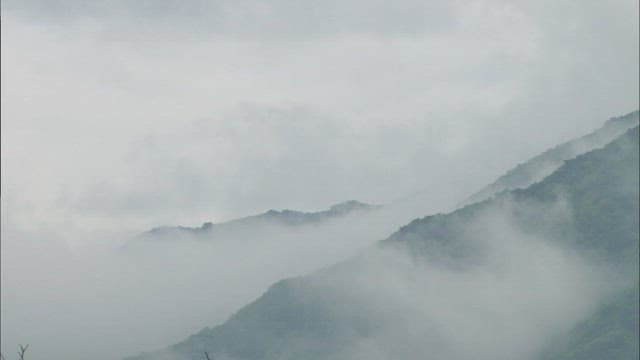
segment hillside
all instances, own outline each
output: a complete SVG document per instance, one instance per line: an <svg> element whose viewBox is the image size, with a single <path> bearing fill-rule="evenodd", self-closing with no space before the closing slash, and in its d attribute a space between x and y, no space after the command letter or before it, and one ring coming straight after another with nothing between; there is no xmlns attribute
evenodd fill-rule
<svg viewBox="0 0 640 360"><path fill-rule="evenodd" d="M638 172L639 132L636 126L601 149L594 150L567 161L543 180L527 188L506 193L447 214L439 214L412 221L373 249L347 261L308 276L278 282L256 301L243 308L222 325L202 331L160 352L142 355L129 359L202 359L205 351L214 359L424 359L426 353L430 359L588 359L592 358L623 359L638 357L638 306L630 306L638 293Z"/></svg>
<svg viewBox="0 0 640 360"><path fill-rule="evenodd" d="M466 205L484 200L504 191L524 188L542 179L552 173L562 165L564 161L572 159L581 154L604 146L630 128L638 124L639 111L635 111L628 114L610 119L601 127L592 133L557 146L515 167L489 185L472 195L462 203Z"/></svg>
<svg viewBox="0 0 640 360"><path fill-rule="evenodd" d="M630 359L637 359L640 353L638 347L638 339L640 335L638 330L639 318L638 306L639 302L639 291L637 282L636 286L619 293L615 298L603 305L591 316L573 328L569 334L549 350L547 355L543 355L543 360L569 360Z"/></svg>

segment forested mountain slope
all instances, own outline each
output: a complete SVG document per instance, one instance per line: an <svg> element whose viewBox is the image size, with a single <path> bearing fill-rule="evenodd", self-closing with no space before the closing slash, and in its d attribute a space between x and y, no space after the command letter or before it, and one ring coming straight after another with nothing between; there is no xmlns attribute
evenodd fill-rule
<svg viewBox="0 0 640 360"><path fill-rule="evenodd" d="M638 358L638 307L630 305L638 298L638 172L639 133L637 126L601 149L594 150L567 161L551 175L526 189L517 190L468 206L449 214L439 214L414 220L374 248L352 259L307 276L280 281L254 302L243 308L222 325L206 329L164 350L130 359L202 359L206 351L212 359L346 359L603 359Z"/></svg>
<svg viewBox="0 0 640 360"><path fill-rule="evenodd" d="M566 161L586 152L602 147L629 129L638 124L639 112L635 111L622 116L611 118L600 128L589 134L557 146L521 164L510 170L491 184L470 196L463 204L469 204L487 199L501 192L515 189L524 188L543 179L561 166L565 160Z"/></svg>

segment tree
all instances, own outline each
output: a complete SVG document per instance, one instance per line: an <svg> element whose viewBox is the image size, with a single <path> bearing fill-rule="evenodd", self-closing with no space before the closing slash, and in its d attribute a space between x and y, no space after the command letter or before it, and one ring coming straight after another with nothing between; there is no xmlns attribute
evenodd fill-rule
<svg viewBox="0 0 640 360"><path fill-rule="evenodd" d="M29 346L28 344L24 346L21 343L19 346L18 356L18 360L24 360L26 351L27 350ZM6 360L4 356L1 353L0 356L0 360Z"/></svg>

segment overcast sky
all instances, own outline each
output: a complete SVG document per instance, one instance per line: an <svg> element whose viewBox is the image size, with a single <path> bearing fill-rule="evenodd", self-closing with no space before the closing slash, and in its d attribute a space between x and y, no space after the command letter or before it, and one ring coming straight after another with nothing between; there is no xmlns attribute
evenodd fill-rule
<svg viewBox="0 0 640 360"><path fill-rule="evenodd" d="M158 224L196 224L252 214L272 208L320 209L349 198L383 204L422 190L426 200L447 207L495 179L507 169L560 142L589 132L611 117L638 109L638 0L605 1L377 1L340 0L318 1L275 0L161 1L2 0L2 227L66 229L70 231L141 230Z"/></svg>

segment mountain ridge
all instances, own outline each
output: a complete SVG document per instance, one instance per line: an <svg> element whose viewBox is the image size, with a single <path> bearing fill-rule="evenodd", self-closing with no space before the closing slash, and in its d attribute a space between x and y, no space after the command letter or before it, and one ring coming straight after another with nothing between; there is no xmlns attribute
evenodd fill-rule
<svg viewBox="0 0 640 360"><path fill-rule="evenodd" d="M205 222L199 227L175 226L162 226L153 228L136 236L134 239L138 241L143 240L172 239L176 237L185 236L199 238L206 238L220 236L224 236L229 233L251 226L275 225L289 227L296 227L308 225L315 225L319 224L348 215L373 211L380 209L383 205L374 205L365 203L355 200L349 200L336 204L332 205L329 209L312 212L306 212L286 209L282 210L276 210L272 209L259 214L235 219L219 223Z"/></svg>
<svg viewBox="0 0 640 360"><path fill-rule="evenodd" d="M640 110L636 110L624 115L610 118L601 127L590 133L558 145L512 168L492 183L471 195L459 205L463 206L490 198L504 191L527 187L541 180L555 171L566 161L586 152L604 146L627 130L637 125L639 121Z"/></svg>
<svg viewBox="0 0 640 360"><path fill-rule="evenodd" d="M549 237L555 242L578 249L580 253L608 264L618 261L613 267L633 278L632 269L637 269L638 235L638 128L634 127L603 148L591 151L566 162L551 175L530 187L476 203L448 214L437 214L414 220L378 245L397 247L419 259L427 257L447 268L460 264L464 265L459 271L482 262L482 249L474 238L484 233L472 234L479 229L468 225L488 209L509 210L515 224L523 234ZM360 265L362 256L311 275L280 281L267 290L262 296L236 313L226 322L212 329L206 329L171 347L169 351L131 359L163 358L198 359L205 350L221 358L236 359L294 359L302 356L306 359L344 358L345 351L351 349L353 339L373 339L389 346L386 358L421 358L414 355L442 348L442 339L408 341L418 352L412 353L376 333L376 324L397 321L415 323L416 319L398 309L377 309L362 303L357 283L351 283L351 277ZM550 204L565 201L572 207L572 220L568 222L557 218ZM621 328L619 337L604 335L605 345L630 336L627 329ZM432 326L427 319L418 326ZM578 343L585 342L578 329ZM323 280L328 278L342 286ZM332 291L336 286L341 289L337 293ZM412 333L401 333L411 337Z"/></svg>

